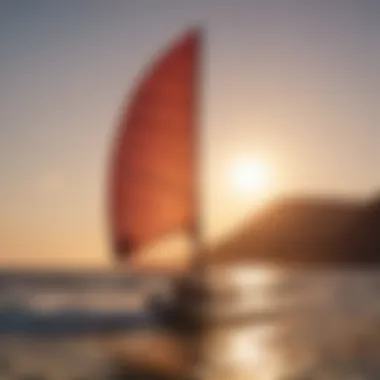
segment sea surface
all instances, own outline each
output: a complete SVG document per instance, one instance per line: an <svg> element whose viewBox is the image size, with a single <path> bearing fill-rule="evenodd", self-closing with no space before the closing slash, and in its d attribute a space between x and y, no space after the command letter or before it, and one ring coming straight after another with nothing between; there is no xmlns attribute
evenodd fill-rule
<svg viewBox="0 0 380 380"><path fill-rule="evenodd" d="M129 346L131 336L145 336L158 329L153 313L149 307L149 300L153 297L166 297L168 279L151 275L80 272L70 273L63 272L11 271L0 272L0 379L78 379L105 379L114 378L118 372L116 357L124 343Z"/></svg>
<svg viewBox="0 0 380 380"><path fill-rule="evenodd" d="M203 361L197 370L203 379L258 379L262 380L303 379L380 379L380 269L288 269L264 266L238 266L208 271L209 286L214 290L214 297L206 307L211 319L222 315L222 321L209 326L202 341ZM0 276L0 379L60 379L65 380L143 378L128 372L128 363L138 362L143 367L159 368L158 372L163 368L152 363L159 354L163 357L167 345L158 343L156 337L164 334L149 301L152 296L162 296L164 301L170 302L169 279L136 274L82 273L2 272ZM182 359L173 354L176 350L168 351L168 355L176 365Z"/></svg>

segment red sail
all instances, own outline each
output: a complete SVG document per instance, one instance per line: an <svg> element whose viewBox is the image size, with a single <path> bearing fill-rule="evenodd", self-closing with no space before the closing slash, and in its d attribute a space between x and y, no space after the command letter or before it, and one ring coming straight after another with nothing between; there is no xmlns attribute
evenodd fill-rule
<svg viewBox="0 0 380 380"><path fill-rule="evenodd" d="M196 197L195 171L197 135L196 130L197 83L199 52L199 33L192 31L176 43L156 61L139 84L129 106L127 113L123 115L113 158L111 182L111 216L113 240L116 254L119 259L127 259L134 252L145 245L158 239L165 234L179 230L189 230L193 228L196 215L195 195Z"/></svg>

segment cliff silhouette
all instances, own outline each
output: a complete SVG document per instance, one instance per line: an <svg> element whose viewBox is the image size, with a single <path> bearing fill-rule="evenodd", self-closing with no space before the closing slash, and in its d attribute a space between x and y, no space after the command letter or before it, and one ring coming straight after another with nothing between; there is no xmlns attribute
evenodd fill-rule
<svg viewBox="0 0 380 380"><path fill-rule="evenodd" d="M347 200L324 198L295 197L279 200L267 208L260 214L247 223L241 230L226 239L210 250L210 260L217 263L240 261L269 262L288 265L296 264L315 265L366 265L380 263L380 197L374 198L367 201Z"/></svg>

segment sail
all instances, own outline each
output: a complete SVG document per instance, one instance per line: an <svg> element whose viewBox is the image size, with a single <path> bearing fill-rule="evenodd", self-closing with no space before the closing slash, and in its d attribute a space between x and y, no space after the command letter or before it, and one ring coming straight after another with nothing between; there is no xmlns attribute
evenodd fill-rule
<svg viewBox="0 0 380 380"><path fill-rule="evenodd" d="M153 242L164 235L178 230L190 231L195 227L196 212L196 190L197 100L197 91L200 38L198 31L191 31L177 41L157 59L140 81L125 113L123 114L115 148L111 171L111 227L115 253L118 259L128 259L132 254L145 245Z"/></svg>

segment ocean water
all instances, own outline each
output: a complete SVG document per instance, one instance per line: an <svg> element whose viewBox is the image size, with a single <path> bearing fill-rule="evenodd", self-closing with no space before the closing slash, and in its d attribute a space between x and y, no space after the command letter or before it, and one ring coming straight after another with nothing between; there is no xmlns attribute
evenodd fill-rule
<svg viewBox="0 0 380 380"><path fill-rule="evenodd" d="M209 329L204 347L205 361L203 371L204 377L210 379L263 379L267 380L298 379L380 379L380 269L308 269L304 268L290 269L275 267L241 267L221 273L216 273L211 278L214 288L219 286L230 293L229 299L216 301L210 308L210 312L228 317L224 323Z"/></svg>
<svg viewBox="0 0 380 380"><path fill-rule="evenodd" d="M197 369L199 377L206 379L257 379L268 380L313 379L380 379L380 270L314 270L243 266L208 272L209 287L214 290L213 297L205 308L212 322L202 338L203 361ZM180 378L178 365L182 360L178 341L170 345L155 316L155 310L150 309L149 298L154 294L167 294L167 280L148 277L88 274L59 275L6 273L0 276L0 330L0 379L87 379ZM131 368L132 363L138 363L138 369L152 369L149 376L139 376Z"/></svg>
<svg viewBox="0 0 380 380"><path fill-rule="evenodd" d="M120 372L118 366L120 346L130 347L130 336L145 336L147 331L157 331L154 315L149 308L149 299L153 296L166 296L167 279L139 274L31 272L0 272L0 379L70 379L75 380L116 378ZM134 337L133 344L137 341Z"/></svg>
<svg viewBox="0 0 380 380"><path fill-rule="evenodd" d="M1 345L0 352L0 379L95 379L104 379L109 378L112 371L111 364L111 360L104 345L95 339L90 337L63 336L10 335L1 337L0 341Z"/></svg>

